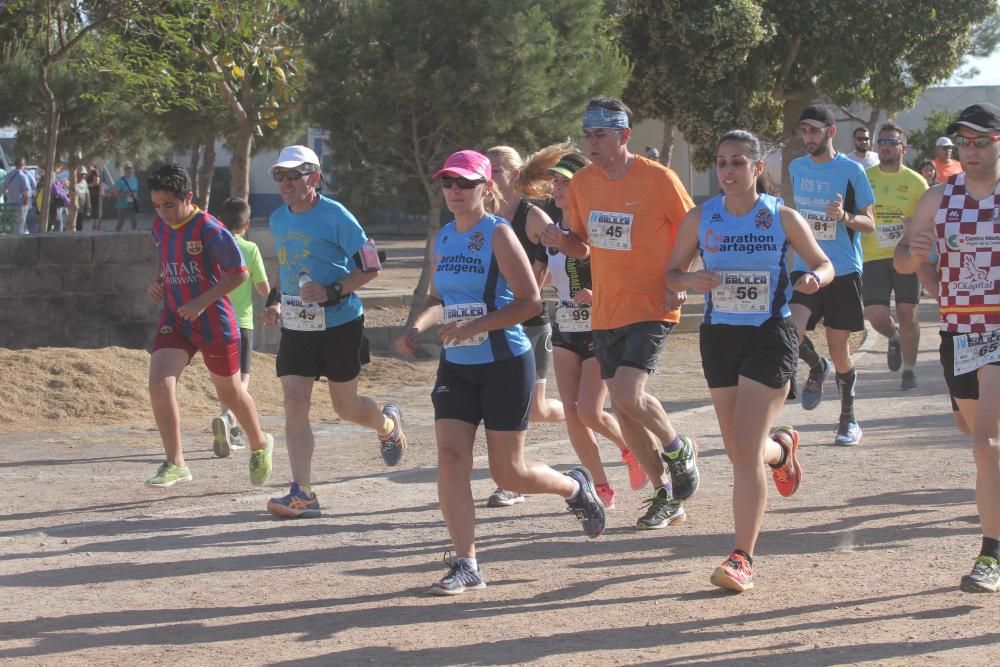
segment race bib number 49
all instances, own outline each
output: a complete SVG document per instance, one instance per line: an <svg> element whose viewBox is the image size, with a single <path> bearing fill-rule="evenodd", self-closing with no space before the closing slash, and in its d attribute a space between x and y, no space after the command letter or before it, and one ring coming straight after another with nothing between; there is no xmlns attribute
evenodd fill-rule
<svg viewBox="0 0 1000 667"><path fill-rule="evenodd" d="M559 331L568 333L579 332L587 332L591 331L591 309L589 305L581 304L571 301L560 301L556 311L556 320Z"/></svg>
<svg viewBox="0 0 1000 667"><path fill-rule="evenodd" d="M720 284L712 290L712 301L715 311L730 313L769 313L771 308L770 299L770 271L726 271L719 272Z"/></svg>
<svg viewBox="0 0 1000 667"><path fill-rule="evenodd" d="M831 241L836 239L837 231L837 222L831 219L824 211L802 210L801 212L817 241Z"/></svg>
<svg viewBox="0 0 1000 667"><path fill-rule="evenodd" d="M588 223L588 235L591 246L611 250L631 250L631 234L634 215L625 213L598 211L591 211Z"/></svg>
<svg viewBox="0 0 1000 667"><path fill-rule="evenodd" d="M461 304L453 304L444 306L444 324L455 322L466 321L480 317L485 316L487 312L486 304L482 303L465 303ZM444 348L449 348L465 346L476 346L487 340L488 333L481 333L463 341L455 343L446 344Z"/></svg>
<svg viewBox="0 0 1000 667"><path fill-rule="evenodd" d="M281 300L282 304L281 316L283 329L299 331L322 331L326 329L324 308L315 303L305 303L297 296L282 294Z"/></svg>
<svg viewBox="0 0 1000 667"><path fill-rule="evenodd" d="M953 339L954 351L954 375L959 375L974 371L988 364L1000 361L1000 329L984 333L971 333L957 336Z"/></svg>

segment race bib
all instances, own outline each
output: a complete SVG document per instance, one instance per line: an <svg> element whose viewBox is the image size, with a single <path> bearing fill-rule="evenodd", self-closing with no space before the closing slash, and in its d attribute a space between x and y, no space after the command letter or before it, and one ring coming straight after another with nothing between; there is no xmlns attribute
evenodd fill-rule
<svg viewBox="0 0 1000 667"><path fill-rule="evenodd" d="M625 213L598 211L591 211L588 223L588 233L591 246L611 250L631 250L631 232L634 215Z"/></svg>
<svg viewBox="0 0 1000 667"><path fill-rule="evenodd" d="M828 217L825 211L820 211L802 210L801 212L817 241L831 241L836 239L837 231L837 222Z"/></svg>
<svg viewBox="0 0 1000 667"><path fill-rule="evenodd" d="M877 225L875 230L877 243L878 247L883 248L894 248L902 237L904 230L904 224L901 222L898 223Z"/></svg>
<svg viewBox="0 0 1000 667"><path fill-rule="evenodd" d="M444 323L465 321L484 316L487 312L486 304L482 303L466 303L460 304L444 305ZM489 333L481 333L461 342L447 344L443 347L448 348L479 345L487 339Z"/></svg>
<svg viewBox="0 0 1000 667"><path fill-rule="evenodd" d="M325 309L317 303L305 303L297 296L282 294L281 299L282 308L281 313L282 325L284 329L299 331L322 331L326 329L325 314Z"/></svg>
<svg viewBox="0 0 1000 667"><path fill-rule="evenodd" d="M719 273L721 283L712 290L712 298L713 306L716 311L730 313L769 313L771 309L770 298L771 294L770 283L770 271L725 271Z"/></svg>
<svg viewBox="0 0 1000 667"><path fill-rule="evenodd" d="M988 364L1000 361L1000 328L986 333L971 333L957 336L953 339L954 351L954 375L960 375L974 371Z"/></svg>
<svg viewBox="0 0 1000 667"><path fill-rule="evenodd" d="M560 301L556 310L556 320L559 330L566 333L587 332L591 332L591 305L581 304L571 301Z"/></svg>

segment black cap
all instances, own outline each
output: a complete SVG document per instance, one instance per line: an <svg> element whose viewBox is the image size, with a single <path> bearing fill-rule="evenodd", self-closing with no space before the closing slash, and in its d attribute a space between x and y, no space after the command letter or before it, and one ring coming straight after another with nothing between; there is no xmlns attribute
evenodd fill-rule
<svg viewBox="0 0 1000 667"><path fill-rule="evenodd" d="M799 119L799 123L805 123L815 127L827 127L835 125L835 118L831 109L825 105L811 105L804 109Z"/></svg>
<svg viewBox="0 0 1000 667"><path fill-rule="evenodd" d="M574 174L586 164L580 156L572 153L568 153L561 158L557 164L549 169L549 171L563 176L571 180Z"/></svg>
<svg viewBox="0 0 1000 667"><path fill-rule="evenodd" d="M1000 130L1000 108L988 103L978 103L965 108L961 113L957 121L949 125L946 130L946 134L955 134L962 125L977 132L988 133Z"/></svg>

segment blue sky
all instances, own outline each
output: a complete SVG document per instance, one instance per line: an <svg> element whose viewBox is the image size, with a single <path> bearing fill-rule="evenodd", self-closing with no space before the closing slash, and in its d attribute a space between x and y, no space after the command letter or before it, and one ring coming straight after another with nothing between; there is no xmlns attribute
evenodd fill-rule
<svg viewBox="0 0 1000 667"><path fill-rule="evenodd" d="M950 81L950 85L1000 85L1000 49L987 58L978 58L970 60L970 65L976 66L980 71L979 75L971 79L960 79L954 78Z"/></svg>

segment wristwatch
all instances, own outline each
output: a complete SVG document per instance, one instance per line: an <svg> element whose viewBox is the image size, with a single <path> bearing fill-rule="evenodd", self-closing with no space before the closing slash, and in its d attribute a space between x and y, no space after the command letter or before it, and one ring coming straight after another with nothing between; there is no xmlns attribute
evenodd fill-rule
<svg viewBox="0 0 1000 667"><path fill-rule="evenodd" d="M331 285L327 286L326 290L327 296L327 304L333 306L339 304L343 299L343 293L342 295L343 287L339 282L336 282Z"/></svg>

